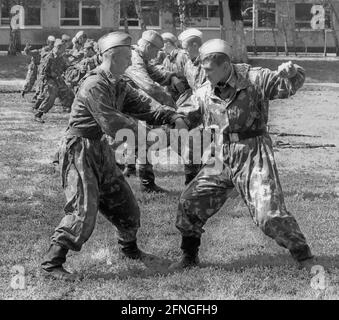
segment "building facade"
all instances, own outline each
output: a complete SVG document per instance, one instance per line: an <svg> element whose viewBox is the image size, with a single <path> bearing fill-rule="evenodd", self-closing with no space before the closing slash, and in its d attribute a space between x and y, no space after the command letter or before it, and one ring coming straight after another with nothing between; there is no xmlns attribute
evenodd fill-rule
<svg viewBox="0 0 339 320"><path fill-rule="evenodd" d="M21 18L20 32L22 45L28 43L41 47L48 35L52 34L58 37L65 33L73 36L80 30L85 30L90 38L96 39L105 33L119 29L123 30L127 27L135 42L140 36L141 31L140 24L133 0L0 0L0 49L6 50L8 46L10 33L10 24L14 16L10 12L14 5L20 5L24 8ZM314 5L324 5L324 0L257 0L253 7L253 0L243 0L242 5L246 42L251 51L254 42L259 51L273 51L275 46L283 48L286 42L289 47L298 47L298 51L322 51L326 37L326 44L329 52L334 51L335 45L334 32L339 37L339 0L332 0L331 4L337 13L325 6L324 14L325 18L324 29L312 29L312 20L316 19L319 12L315 11ZM228 0L223 1L224 30L221 34L220 27L220 13L218 0L201 0L202 4L186 9L188 18L187 27L196 27L202 30L204 35L204 40L219 37L223 34L227 41L231 41L233 28L228 5ZM139 0L142 8L144 21L148 29L154 29L160 32L170 31L179 32L179 22L178 15L162 8L157 0Z"/></svg>

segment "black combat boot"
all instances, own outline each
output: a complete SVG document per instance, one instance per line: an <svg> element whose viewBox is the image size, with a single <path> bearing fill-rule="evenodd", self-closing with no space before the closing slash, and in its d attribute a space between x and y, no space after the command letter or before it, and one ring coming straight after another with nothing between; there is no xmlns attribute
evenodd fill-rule
<svg viewBox="0 0 339 320"><path fill-rule="evenodd" d="M121 257L123 258L127 258L135 260L143 260L141 259L147 255L143 252L143 251L138 248L136 241L130 241L128 242L120 240L117 242L121 245L120 249Z"/></svg>
<svg viewBox="0 0 339 320"><path fill-rule="evenodd" d="M310 248L306 243L305 245L301 247L296 249L290 250L290 252L292 256L297 262L298 266L300 269L304 269L310 272L313 266L316 265L316 260L312 253L311 252Z"/></svg>
<svg viewBox="0 0 339 320"><path fill-rule="evenodd" d="M34 121L41 123L42 123L46 122L42 119L43 113L44 112L36 112L34 116Z"/></svg>
<svg viewBox="0 0 339 320"><path fill-rule="evenodd" d="M180 270L186 268L191 268L199 265L199 259L198 255L199 247L201 242L200 238L194 237L187 237L183 236L182 239L181 247L183 254L182 252L182 257L180 261L175 263L171 264L169 268L170 271Z"/></svg>
<svg viewBox="0 0 339 320"><path fill-rule="evenodd" d="M145 183L141 182L141 191L147 193L160 193L158 194L168 193L168 191L155 184L154 182L150 183Z"/></svg>
<svg viewBox="0 0 339 320"><path fill-rule="evenodd" d="M62 264L66 261L66 257L68 250L56 244L52 244L49 249L41 265L44 277L54 279L74 282L76 279L76 275L72 274L63 268Z"/></svg>

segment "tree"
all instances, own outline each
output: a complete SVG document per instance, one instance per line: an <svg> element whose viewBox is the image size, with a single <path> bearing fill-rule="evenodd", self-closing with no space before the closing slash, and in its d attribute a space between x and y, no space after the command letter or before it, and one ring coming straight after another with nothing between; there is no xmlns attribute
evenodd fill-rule
<svg viewBox="0 0 339 320"><path fill-rule="evenodd" d="M123 0L121 0L120 3L121 10L120 11L122 12L122 16L124 23L124 29L125 33L129 33L128 23L128 19L127 8L128 2Z"/></svg>
<svg viewBox="0 0 339 320"><path fill-rule="evenodd" d="M233 44L233 57L235 62L243 62L248 63L247 49L245 39L245 38L242 13L241 8L241 0L229 0L229 7L233 29L232 46Z"/></svg>
<svg viewBox="0 0 339 320"><path fill-rule="evenodd" d="M331 13L330 16L330 24L332 32L334 38L335 46L335 50L336 56L339 56L339 42L337 32L335 26L336 24L339 25L339 16L331 0L325 0L325 4L327 1L327 4L329 7ZM334 22L336 19L336 23Z"/></svg>
<svg viewBox="0 0 339 320"><path fill-rule="evenodd" d="M199 5L203 4L203 0L158 0L158 8L162 11L171 13L172 21L172 33L177 35L177 28L179 24L179 30L182 31L184 30L189 22L190 18L190 12L196 9Z"/></svg>
<svg viewBox="0 0 339 320"><path fill-rule="evenodd" d="M274 11L271 7L270 9L270 4L268 0L266 0L261 8L262 11L266 13L264 16L263 21L264 25L269 28L271 29L272 34L275 47L275 52L277 57L279 54L275 30L275 9Z"/></svg>
<svg viewBox="0 0 339 320"><path fill-rule="evenodd" d="M220 26L220 38L224 40L226 39L226 35L224 25L224 19L223 4L223 0L220 0L218 1L219 5L219 10Z"/></svg>

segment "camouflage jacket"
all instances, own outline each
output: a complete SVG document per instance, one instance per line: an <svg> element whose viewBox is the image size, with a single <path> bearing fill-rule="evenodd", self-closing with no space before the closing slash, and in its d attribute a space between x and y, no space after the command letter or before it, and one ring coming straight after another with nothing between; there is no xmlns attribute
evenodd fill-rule
<svg viewBox="0 0 339 320"><path fill-rule="evenodd" d="M63 56L57 57L55 57L54 53L50 52L46 57L42 63L41 71L41 75L42 81L52 79L56 81L56 82L63 81L62 75L67 68L67 65L65 61Z"/></svg>
<svg viewBox="0 0 339 320"><path fill-rule="evenodd" d="M193 92L198 88L206 81L206 77L205 72L201 65L200 60L201 59L197 58L193 61L189 59L188 59L185 64L184 69L184 76Z"/></svg>
<svg viewBox="0 0 339 320"><path fill-rule="evenodd" d="M131 84L137 89L140 89L144 91L150 96L163 104L174 106L174 102L171 97L162 86L170 84L170 79L174 74L166 70L162 65L156 64L152 64L145 60L142 55L140 51L137 47L133 47L132 54L132 63L125 72L125 76L131 80Z"/></svg>
<svg viewBox="0 0 339 320"><path fill-rule="evenodd" d="M48 47L50 46L46 46L42 48L40 52L41 59L43 59L51 52L52 48Z"/></svg>
<svg viewBox="0 0 339 320"><path fill-rule="evenodd" d="M75 65L68 68L66 72L65 77L66 82L70 84L73 87L77 86L82 78L89 72L94 69L100 64L97 55L96 55L92 57L85 58L79 62Z"/></svg>
<svg viewBox="0 0 339 320"><path fill-rule="evenodd" d="M166 69L167 70L175 73L177 77L181 79L186 78L185 75L185 67L186 63L190 60L187 54L184 50L180 49L174 49L169 55L168 53L162 63Z"/></svg>
<svg viewBox="0 0 339 320"><path fill-rule="evenodd" d="M281 77L277 71L272 71L265 68L252 68L246 64L232 64L233 72L227 84L222 87L213 87L209 81L196 90L192 97L194 103L190 106L180 111L188 116L187 121L191 129L203 123L204 127L217 126L223 133L250 132L260 130L266 130L268 119L268 112L269 100L280 98L286 98L296 93L297 90L302 87L305 80L305 73L304 69L294 64L297 72L294 77L287 79Z"/></svg>
<svg viewBox="0 0 339 320"><path fill-rule="evenodd" d="M176 119L183 116L178 114L170 107L163 106L154 100L147 97L127 84L124 80L118 79L100 68L96 68L85 76L81 84L76 97L73 103L69 121L69 127L84 131L100 131L114 138L117 131L121 129L130 129L137 133L137 122L134 118L156 125L169 124L173 124Z"/></svg>
<svg viewBox="0 0 339 320"><path fill-rule="evenodd" d="M41 58L41 50L39 49L30 50L30 47L25 47L24 50L24 54L27 55L31 56L31 63L33 63L38 66L40 64Z"/></svg>

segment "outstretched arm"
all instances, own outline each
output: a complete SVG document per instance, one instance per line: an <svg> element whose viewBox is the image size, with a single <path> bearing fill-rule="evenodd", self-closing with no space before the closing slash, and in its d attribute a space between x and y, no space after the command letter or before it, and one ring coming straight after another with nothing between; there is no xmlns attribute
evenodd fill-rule
<svg viewBox="0 0 339 320"><path fill-rule="evenodd" d="M269 100L287 98L292 95L293 95L303 86L305 79L305 70L301 67L289 61L289 62L281 64L276 71L272 71L266 68L251 68L249 74L250 81L262 91L264 98Z"/></svg>

